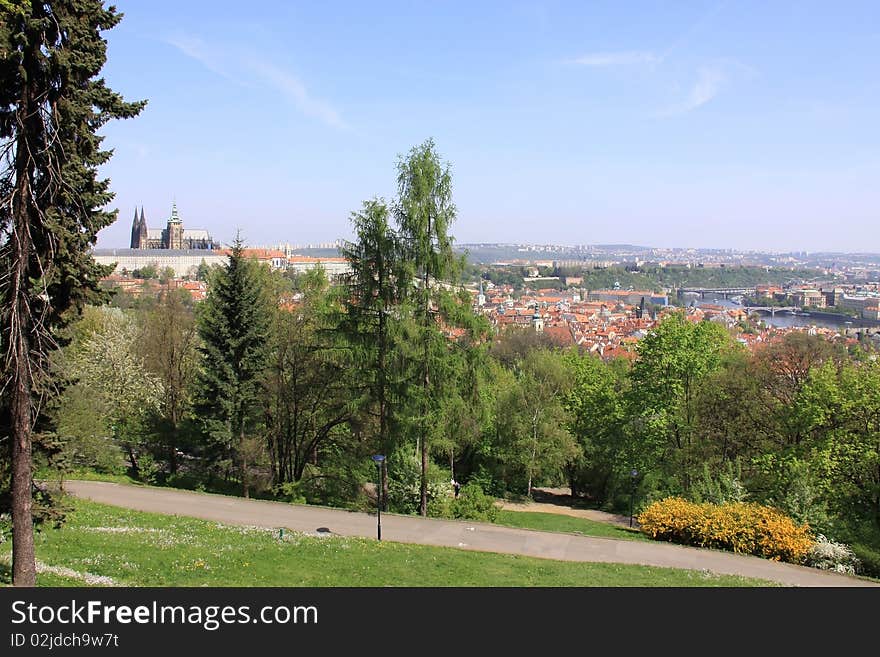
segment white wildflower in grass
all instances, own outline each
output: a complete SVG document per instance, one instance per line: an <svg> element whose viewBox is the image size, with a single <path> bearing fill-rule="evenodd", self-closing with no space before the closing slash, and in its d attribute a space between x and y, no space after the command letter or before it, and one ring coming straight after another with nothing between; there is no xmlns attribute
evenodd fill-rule
<svg viewBox="0 0 880 657"><path fill-rule="evenodd" d="M111 577L107 576L97 575L87 572L80 572L64 566L55 566L46 564L38 560L36 563L36 569L37 573L46 573L69 579L72 579L93 586L120 586L122 585ZM8 565L11 563L11 558L7 555L3 555L0 559L0 561Z"/></svg>
<svg viewBox="0 0 880 657"><path fill-rule="evenodd" d="M136 527L83 527L82 530L93 532L117 534L140 534L144 533L151 534L169 534L166 530L154 528Z"/></svg>
<svg viewBox="0 0 880 657"><path fill-rule="evenodd" d="M81 581L88 585L97 586L119 586L112 577L96 575L87 572L82 573L66 567L60 566L51 566L37 561L37 573L48 573L67 578L74 579Z"/></svg>
<svg viewBox="0 0 880 657"><path fill-rule="evenodd" d="M237 532L242 535L263 535L278 534L278 529L248 525L246 526L238 526L235 528ZM229 527L225 525L218 525L218 529L229 529ZM285 533L290 530L285 529Z"/></svg>
<svg viewBox="0 0 880 657"><path fill-rule="evenodd" d="M807 557L806 564L819 569L850 575L854 574L861 568L861 563L850 548L844 544L833 541L820 534L813 545Z"/></svg>

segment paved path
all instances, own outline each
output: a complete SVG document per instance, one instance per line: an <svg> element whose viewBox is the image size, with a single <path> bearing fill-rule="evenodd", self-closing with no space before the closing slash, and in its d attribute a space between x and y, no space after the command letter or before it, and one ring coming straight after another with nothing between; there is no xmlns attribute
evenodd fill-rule
<svg viewBox="0 0 880 657"><path fill-rule="evenodd" d="M450 547L572 561L636 564L708 571L768 580L791 586L879 586L872 582L793 565L773 562L755 557L667 544L639 542L519 529L490 524L382 514L382 540ZM367 513L224 496L171 489L132 486L104 482L70 481L65 484L66 490L74 495L107 504L143 511L190 516L229 524L287 528L306 533L369 537L376 536L376 516Z"/></svg>

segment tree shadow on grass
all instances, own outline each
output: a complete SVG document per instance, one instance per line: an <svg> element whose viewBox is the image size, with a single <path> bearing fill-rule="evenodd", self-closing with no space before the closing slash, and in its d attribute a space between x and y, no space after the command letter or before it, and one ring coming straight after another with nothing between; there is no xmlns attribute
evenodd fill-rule
<svg viewBox="0 0 880 657"><path fill-rule="evenodd" d="M578 509L598 509L598 505L592 500L585 497L576 497L571 495L568 489L550 489L534 488L532 491L532 500L536 502Z"/></svg>

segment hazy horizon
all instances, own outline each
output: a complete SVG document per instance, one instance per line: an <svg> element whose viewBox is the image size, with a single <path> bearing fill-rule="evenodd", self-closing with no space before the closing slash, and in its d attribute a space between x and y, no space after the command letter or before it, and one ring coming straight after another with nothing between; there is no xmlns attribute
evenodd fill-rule
<svg viewBox="0 0 880 657"><path fill-rule="evenodd" d="M115 154L101 172L111 178L119 220L99 234L98 248L127 247L134 208L144 206L150 228L163 228L175 200L186 228L207 228L215 239L228 243L240 227L248 243L321 243L351 237L349 214L372 196L394 197L397 157L431 136L452 170L458 221L450 228L458 243L644 244L656 248L734 249L773 252L880 252L878 224L880 155L880 77L880 6L865 1L845 4L730 2L595 4L552 2L412 4L408 3L313 5L269 0L243 18L240 2L119 2L124 21L104 35L109 44L106 80L130 100L150 100L140 117L110 124L102 131Z"/></svg>

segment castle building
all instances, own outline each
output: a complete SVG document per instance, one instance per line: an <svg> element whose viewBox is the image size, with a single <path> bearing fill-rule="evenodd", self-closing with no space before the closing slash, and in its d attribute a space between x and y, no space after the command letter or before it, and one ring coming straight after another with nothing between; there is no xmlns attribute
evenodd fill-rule
<svg viewBox="0 0 880 657"><path fill-rule="evenodd" d="M139 217L137 209L135 210L131 233L131 249L154 249L177 250L193 249L202 250L213 250L220 247L219 243L213 240L207 230L201 229L185 229L181 220L175 203L173 202L171 214L165 229L148 229L146 222L143 207L141 208Z"/></svg>

